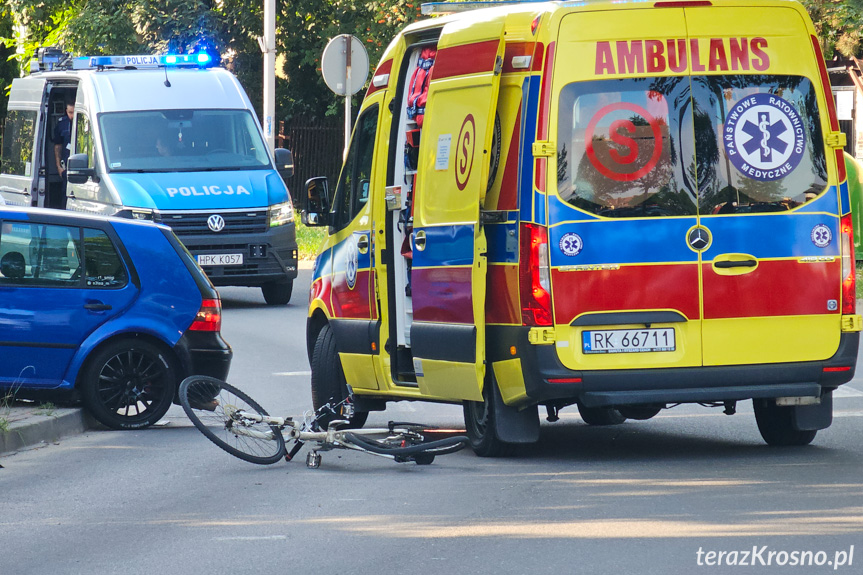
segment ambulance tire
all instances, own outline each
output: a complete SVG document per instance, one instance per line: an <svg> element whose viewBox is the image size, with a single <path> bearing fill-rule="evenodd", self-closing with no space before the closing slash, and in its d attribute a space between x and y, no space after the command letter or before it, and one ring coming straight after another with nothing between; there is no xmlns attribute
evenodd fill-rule
<svg viewBox="0 0 863 575"><path fill-rule="evenodd" d="M654 417L660 413L663 407L661 406L639 405L634 406L622 406L616 409L625 419L638 420L648 420Z"/></svg>
<svg viewBox="0 0 863 575"><path fill-rule="evenodd" d="M578 410L581 417L586 424L593 426L603 426L623 424L627 418L621 414L621 412L616 409L608 407L587 407L578 402Z"/></svg>
<svg viewBox="0 0 863 575"><path fill-rule="evenodd" d="M348 397L348 390L343 369L339 358L334 334L329 324L325 324L317 336L313 350L311 364L311 386L313 405L315 410L328 403L339 403ZM368 417L368 411L354 411L353 416L349 419L350 423L349 427L360 428L364 425Z"/></svg>
<svg viewBox="0 0 863 575"><path fill-rule="evenodd" d="M265 300L268 305L285 305L289 303L292 294L293 280L286 280L267 283L261 286L262 293Z"/></svg>
<svg viewBox="0 0 863 575"><path fill-rule="evenodd" d="M484 385L482 402L464 401L463 408L465 425L470 447L479 457L504 457L512 454L514 448L513 444L503 442L498 438L495 428L496 417L493 399L490 395L490 385Z"/></svg>
<svg viewBox="0 0 863 575"><path fill-rule="evenodd" d="M753 405L758 429L764 440L769 446L802 446L810 444L817 434L817 430L799 430L794 427L792 406L777 406L773 400L767 399L753 399Z"/></svg>

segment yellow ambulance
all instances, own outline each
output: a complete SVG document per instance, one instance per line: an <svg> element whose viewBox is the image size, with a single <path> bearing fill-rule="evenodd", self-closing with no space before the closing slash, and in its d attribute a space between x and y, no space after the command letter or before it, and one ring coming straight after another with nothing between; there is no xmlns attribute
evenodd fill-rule
<svg viewBox="0 0 863 575"><path fill-rule="evenodd" d="M565 406L577 406L585 423L599 425L648 418L679 403L697 403L735 413L737 402L752 399L760 433L770 445L804 445L832 423L832 392L854 376L862 318L856 312L853 237L843 147L823 58L810 19L799 3L786 0L590 1L522 3L458 12L410 25L391 42L376 69L360 111L341 176L331 188L325 177L308 180L303 218L307 225L328 226L329 234L317 257L310 297L307 337L315 405L352 395L355 425L392 400L421 400L462 404L472 447L481 456L504 455L512 445L539 440L539 405L553 422Z"/></svg>

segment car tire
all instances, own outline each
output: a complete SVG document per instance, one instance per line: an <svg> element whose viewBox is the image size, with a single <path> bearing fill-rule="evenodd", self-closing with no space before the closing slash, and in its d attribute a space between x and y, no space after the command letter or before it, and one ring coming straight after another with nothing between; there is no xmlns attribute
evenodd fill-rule
<svg viewBox="0 0 863 575"><path fill-rule="evenodd" d="M339 403L349 396L345 375L339 358L334 334L330 325L326 323L319 332L314 345L311 364L311 386L313 406L316 410L328 403ZM359 428L364 425L368 417L368 411L355 411L352 416L348 419L350 427Z"/></svg>
<svg viewBox="0 0 863 575"><path fill-rule="evenodd" d="M616 409L608 407L587 407L578 402L578 411L583 421L587 424L593 426L603 426L623 424L627 418Z"/></svg>
<svg viewBox="0 0 863 575"><path fill-rule="evenodd" d="M292 294L293 280L287 280L285 281L277 281L264 284L261 288L265 302L269 305L285 305L289 303Z"/></svg>
<svg viewBox="0 0 863 575"><path fill-rule="evenodd" d="M817 430L798 430L793 427L793 407L787 406L777 406L774 401L767 399L753 399L753 405L757 426L762 437L767 444L773 446L802 446L810 444L817 434Z"/></svg>
<svg viewBox="0 0 863 575"><path fill-rule="evenodd" d="M97 350L88 360L79 380L79 385L84 405L96 420L111 429L124 430L142 429L151 426L163 417L171 405L176 394L179 375L171 356L158 346L143 340L123 339L111 342Z"/></svg>
<svg viewBox="0 0 863 575"><path fill-rule="evenodd" d="M495 429L496 415L490 385L497 385L493 378L488 378L483 389L483 402L467 401L463 402L463 410L466 433L469 439L469 445L479 457L504 457L512 454L514 448L513 444L503 442L498 437Z"/></svg>

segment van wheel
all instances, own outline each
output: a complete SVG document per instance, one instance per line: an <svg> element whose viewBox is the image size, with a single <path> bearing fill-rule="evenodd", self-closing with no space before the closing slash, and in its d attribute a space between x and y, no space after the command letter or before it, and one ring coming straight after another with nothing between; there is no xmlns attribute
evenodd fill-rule
<svg viewBox="0 0 863 575"><path fill-rule="evenodd" d="M313 406L316 410L328 403L339 403L348 397L348 391L344 372L338 354L334 335L330 324L325 324L319 333L314 346L311 364L311 386ZM354 411L354 415L349 419L351 427L358 428L364 425L368 416L368 411Z"/></svg>
<svg viewBox="0 0 863 575"><path fill-rule="evenodd" d="M292 293L293 280L287 280L285 281L277 281L264 284L261 288L264 299L268 305L286 305L290 301Z"/></svg>
<svg viewBox="0 0 863 575"><path fill-rule="evenodd" d="M767 444L773 446L802 446L810 444L817 434L817 430L798 430L793 427L792 406L778 406L772 401L768 399L753 399L753 404L757 425L760 433Z"/></svg>
<svg viewBox="0 0 863 575"><path fill-rule="evenodd" d="M577 403L578 410L581 417L586 424L593 426L598 426L617 425L625 422L626 418L616 409L608 407L585 407L581 403Z"/></svg>
<svg viewBox="0 0 863 575"><path fill-rule="evenodd" d="M500 441L495 431L495 421L496 417L493 400L491 396L490 385L495 385L494 381L487 380L483 390L483 402L465 401L463 405L464 419L470 446L479 457L498 457L510 455L514 445Z"/></svg>
<svg viewBox="0 0 863 575"><path fill-rule="evenodd" d="M172 403L176 392L178 376L170 358L159 348L145 341L126 339L110 343L98 351L88 361L87 367L83 370L80 383L83 402L93 416L101 423L112 429L139 429L149 427L163 417Z"/></svg>

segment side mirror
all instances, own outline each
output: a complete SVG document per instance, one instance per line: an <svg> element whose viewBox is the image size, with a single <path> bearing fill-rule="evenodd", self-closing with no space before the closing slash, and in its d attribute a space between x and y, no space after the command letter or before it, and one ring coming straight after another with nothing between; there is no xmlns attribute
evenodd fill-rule
<svg viewBox="0 0 863 575"><path fill-rule="evenodd" d="M325 177L315 177L306 181L306 194L304 200L304 208L301 212L301 220L304 225L312 227L328 225L330 201L329 196L328 179Z"/></svg>
<svg viewBox="0 0 863 575"><path fill-rule="evenodd" d="M67 179L69 183L78 184L86 183L89 179L94 177L96 173L94 168L89 167L89 159L87 154L74 154L67 159L66 169Z"/></svg>
<svg viewBox="0 0 863 575"><path fill-rule="evenodd" d="M291 151L283 148L275 148L274 153L276 168L278 172L284 180L285 180L293 176L294 170L294 163Z"/></svg>

